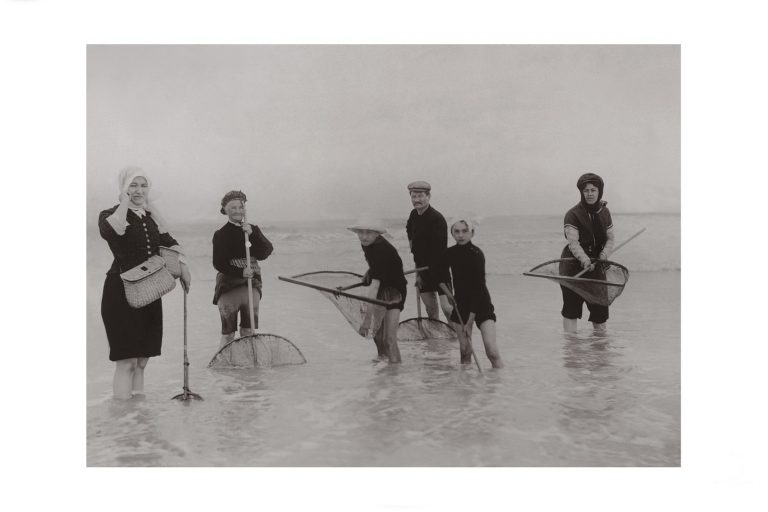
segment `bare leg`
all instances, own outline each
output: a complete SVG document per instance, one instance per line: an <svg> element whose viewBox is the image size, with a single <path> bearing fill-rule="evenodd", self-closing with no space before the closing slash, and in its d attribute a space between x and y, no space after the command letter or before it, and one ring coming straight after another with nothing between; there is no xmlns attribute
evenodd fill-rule
<svg viewBox="0 0 768 512"><path fill-rule="evenodd" d="M428 318L433 319L439 319L439 313L437 296L437 292L422 292L420 296L425 307Z"/></svg>
<svg viewBox="0 0 768 512"><path fill-rule="evenodd" d="M492 368L503 368L504 366L496 342L496 334L495 321L489 319L480 324L480 329L485 349L486 355L492 364Z"/></svg>
<svg viewBox="0 0 768 512"><path fill-rule="evenodd" d="M575 319L570 319L563 317L563 330L567 333L576 333L577 331L577 320Z"/></svg>
<svg viewBox="0 0 768 512"><path fill-rule="evenodd" d="M387 359L389 356L388 344L386 338L386 323L382 323L379 329L374 336L374 342L376 346L377 350L377 355L379 359Z"/></svg>
<svg viewBox="0 0 768 512"><path fill-rule="evenodd" d="M401 363L401 357L397 340L397 330L399 322L400 311L397 309L391 309L386 311L382 331L384 331L385 341L387 345L389 360L390 363Z"/></svg>
<svg viewBox="0 0 768 512"><path fill-rule="evenodd" d="M460 363L465 364L471 363L471 332L470 336L465 339L464 335L459 337L460 347ZM450 324L454 331L458 333L463 327L461 324L451 321Z"/></svg>
<svg viewBox="0 0 768 512"><path fill-rule="evenodd" d="M595 333L600 334L605 334L606 332L606 322L601 323L597 323L593 322L592 323Z"/></svg>
<svg viewBox="0 0 768 512"><path fill-rule="evenodd" d="M141 358L141 357L137 359L136 369L134 371L132 381L132 388L133 394L144 394L144 369L146 368L149 358Z"/></svg>
<svg viewBox="0 0 768 512"><path fill-rule="evenodd" d="M253 289L253 309L254 323L257 325L250 326L250 328L240 326L240 333L241 337L246 336L255 335L257 331L256 332L256 327L258 324L259 306L261 297L259 293L256 289ZM248 318L248 321L250 325L250 318ZM247 307L246 310L247 313ZM242 309L241 312L242 315Z"/></svg>
<svg viewBox="0 0 768 512"><path fill-rule="evenodd" d="M133 377L137 362L137 358L130 358L116 361L115 373L113 379L113 395L115 399L126 400L132 397L131 391L133 383Z"/></svg>
<svg viewBox="0 0 768 512"><path fill-rule="evenodd" d="M235 339L235 334L233 331L232 333L224 334L221 336L219 348L221 348L225 345L231 341Z"/></svg>

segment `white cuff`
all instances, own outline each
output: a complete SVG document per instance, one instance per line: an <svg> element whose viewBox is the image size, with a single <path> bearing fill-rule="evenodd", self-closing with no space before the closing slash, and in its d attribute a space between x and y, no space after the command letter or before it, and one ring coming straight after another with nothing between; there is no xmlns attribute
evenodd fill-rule
<svg viewBox="0 0 768 512"><path fill-rule="evenodd" d="M170 248L176 250L179 254L178 258L180 263L187 265L187 261L184 253L180 245L179 246L178 244L173 246Z"/></svg>
<svg viewBox="0 0 768 512"><path fill-rule="evenodd" d="M112 227L117 234L121 236L125 234L128 223L125 219L118 216L116 212L106 218L106 220Z"/></svg>

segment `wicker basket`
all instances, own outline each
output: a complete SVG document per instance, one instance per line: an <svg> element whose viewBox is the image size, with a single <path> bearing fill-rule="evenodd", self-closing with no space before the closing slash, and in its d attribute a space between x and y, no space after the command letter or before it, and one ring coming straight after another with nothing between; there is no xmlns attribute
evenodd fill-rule
<svg viewBox="0 0 768 512"><path fill-rule="evenodd" d="M126 298L130 306L134 308L141 308L157 300L164 295L174 289L176 284L175 280L166 268L164 259L158 255L154 255L143 263L127 271L120 274L124 284Z"/></svg>
<svg viewBox="0 0 768 512"><path fill-rule="evenodd" d="M165 265L167 269L174 278L179 278L181 274L180 252L175 249L163 246L159 246L159 255L165 260Z"/></svg>

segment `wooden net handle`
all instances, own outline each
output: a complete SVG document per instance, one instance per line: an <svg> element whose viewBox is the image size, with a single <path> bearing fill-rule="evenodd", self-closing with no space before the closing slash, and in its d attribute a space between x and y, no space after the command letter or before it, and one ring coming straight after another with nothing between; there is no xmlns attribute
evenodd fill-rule
<svg viewBox="0 0 768 512"><path fill-rule="evenodd" d="M622 247L641 234L647 229L644 227L636 233L613 249L612 254L619 250ZM574 278L578 278L585 274L585 273L594 269L594 264L592 264L575 275Z"/></svg>
<svg viewBox="0 0 768 512"><path fill-rule="evenodd" d="M470 349L471 354L475 362L480 373L482 373L482 370L480 366L471 343L471 340L466 340L463 329L464 325L458 306L453 296L448 288L444 283L440 283L440 287L446 295L454 307L461 326L457 331L457 335L459 339L465 341L465 343Z"/></svg>

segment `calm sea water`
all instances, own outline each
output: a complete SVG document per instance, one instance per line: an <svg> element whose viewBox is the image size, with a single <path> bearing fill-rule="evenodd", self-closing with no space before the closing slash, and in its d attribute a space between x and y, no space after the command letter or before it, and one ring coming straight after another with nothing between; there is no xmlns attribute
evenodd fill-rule
<svg viewBox="0 0 768 512"><path fill-rule="evenodd" d="M279 281L276 277L323 269L365 271L364 259L356 238L341 222L260 225L275 245L275 253L263 263L264 297L261 307L261 331L284 335L300 347L308 360L307 365L242 371L212 371L205 367L217 347L220 327L216 307L212 305L214 271L210 264L210 239L221 218L208 225L184 226L173 231L190 255L194 283L188 301L190 388L206 400L184 403L169 399L182 390L182 297L180 287L164 298L165 330L162 356L151 359L146 375L146 398L119 403L110 399L113 368L98 310L104 274L112 259L93 225L88 228L88 311L87 464L96 466L680 466L680 215L614 215L618 242L645 226L649 230L612 257L633 272L624 294L612 305L608 335L598 338L583 321L576 336L561 333L560 292L554 283L520 275L537 263L558 257L562 246L561 216L512 217L484 219L473 241L486 253L489 288L498 314L498 344L507 366L492 372L477 331L473 341L484 372L458 364L458 348L433 342L401 342L403 365L374 362L375 346L355 333L326 299L312 290ZM390 230L407 268L411 263L402 221L393 221ZM402 319L415 316L415 301L411 292Z"/></svg>

